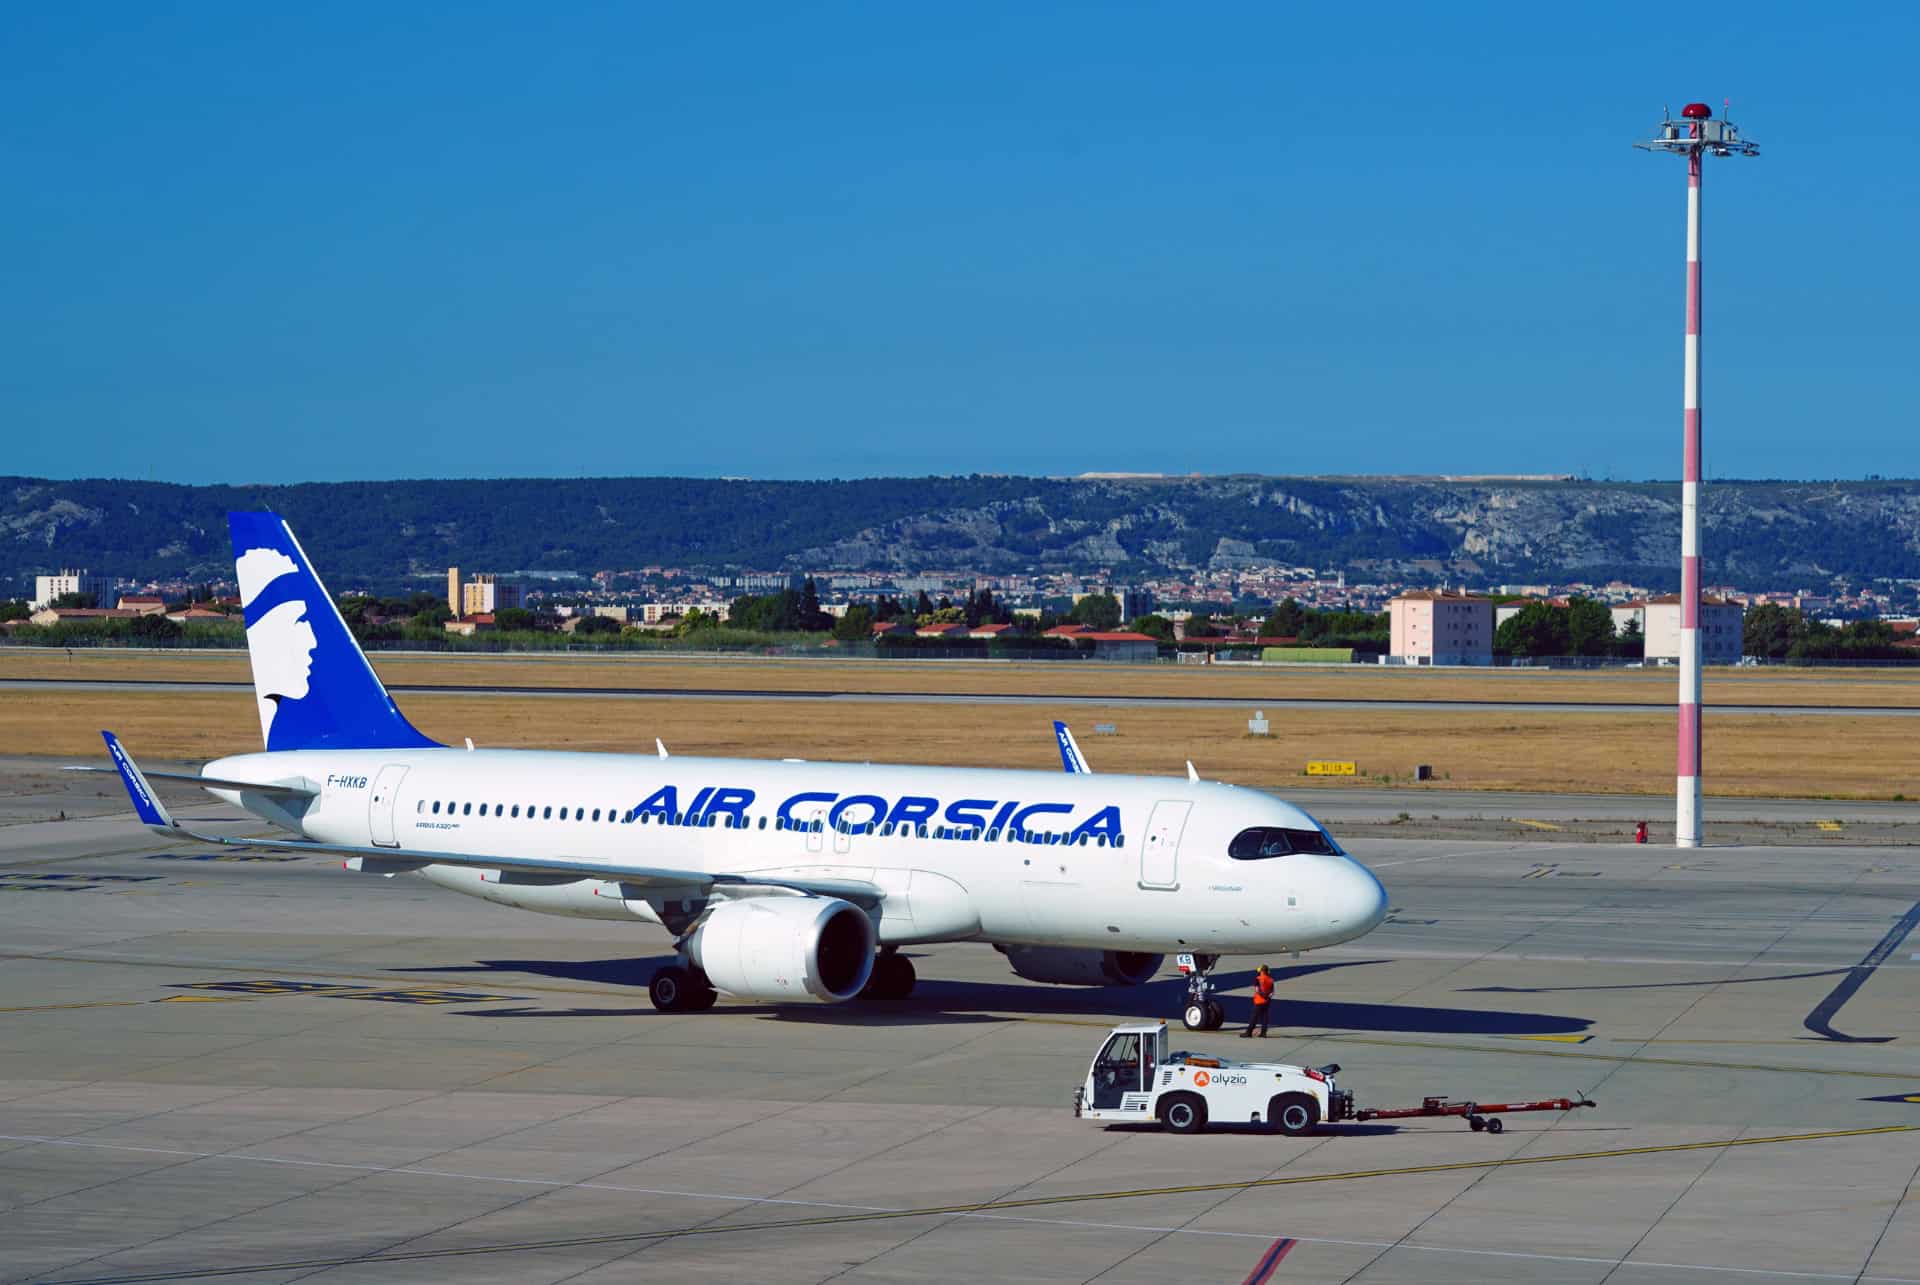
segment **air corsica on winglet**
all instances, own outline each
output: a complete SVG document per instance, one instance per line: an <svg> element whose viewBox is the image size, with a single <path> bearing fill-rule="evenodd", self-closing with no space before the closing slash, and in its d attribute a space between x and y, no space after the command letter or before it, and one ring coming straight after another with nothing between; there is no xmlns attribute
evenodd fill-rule
<svg viewBox="0 0 1920 1285"><path fill-rule="evenodd" d="M1168 951L1196 957L1184 1017L1191 1028L1220 1024L1207 975L1221 954L1294 952L1351 940L1382 922L1388 905L1381 885L1300 808L1263 792L1189 779L1091 774L1068 729L1054 725L1065 773L675 756L571 753L443 747L403 717L355 642L288 525L275 513L234 513L229 518L264 750L221 758L194 774L143 773L112 733L104 734L113 767L120 775L142 823L170 837L226 846L337 855L350 870L418 876L453 890L527 910L664 928L679 958L652 978L652 1002L670 1012L710 1007L720 993L768 1003L906 998L915 980L902 946L936 942L992 943L1022 977L1055 983L1138 984L1154 975ZM190 830L169 814L152 789L153 781L189 781L275 825L280 836L242 840Z"/></svg>
<svg viewBox="0 0 1920 1285"><path fill-rule="evenodd" d="M1085 760L1067 724L1061 721L1054 721L1053 726L1063 763L1064 770L1069 774L1091 774L1092 770Z"/></svg>

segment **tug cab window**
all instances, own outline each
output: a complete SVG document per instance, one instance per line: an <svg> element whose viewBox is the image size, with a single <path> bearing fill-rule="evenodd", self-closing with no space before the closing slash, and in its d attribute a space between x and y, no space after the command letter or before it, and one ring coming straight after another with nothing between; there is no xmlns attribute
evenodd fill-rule
<svg viewBox="0 0 1920 1285"><path fill-rule="evenodd" d="M1337 855L1337 850L1325 834L1318 830L1275 827L1254 827L1242 831L1230 842L1228 855L1235 860L1253 860L1299 853Z"/></svg>
<svg viewBox="0 0 1920 1285"><path fill-rule="evenodd" d="M1150 1083L1153 1072L1151 1047L1143 1053L1141 1036L1137 1033L1123 1032L1112 1036L1097 1058L1094 1067L1094 1091L1092 1104L1095 1109L1118 1109L1126 1093L1140 1091Z"/></svg>

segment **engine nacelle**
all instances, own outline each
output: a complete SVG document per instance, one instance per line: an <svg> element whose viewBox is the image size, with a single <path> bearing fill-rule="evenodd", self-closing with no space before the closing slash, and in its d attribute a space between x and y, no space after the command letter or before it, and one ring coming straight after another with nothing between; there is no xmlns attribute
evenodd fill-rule
<svg viewBox="0 0 1920 1285"><path fill-rule="evenodd" d="M1165 956L1138 952L1104 951L1085 949L996 945L996 949L1007 956L1014 972L1025 979L1058 984L1103 986L1110 985L1139 985L1151 979L1161 966Z"/></svg>
<svg viewBox="0 0 1920 1285"><path fill-rule="evenodd" d="M722 903L713 910L686 943L687 952L717 989L738 997L787 1002L840 1002L852 998L865 986L872 969L876 943L873 922L863 910L843 900L814 897L764 896Z"/></svg>

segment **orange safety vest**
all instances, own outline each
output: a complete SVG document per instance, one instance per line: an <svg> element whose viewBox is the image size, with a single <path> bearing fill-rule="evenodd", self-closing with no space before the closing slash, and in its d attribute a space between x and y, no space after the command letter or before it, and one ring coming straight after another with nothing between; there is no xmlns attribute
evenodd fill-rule
<svg viewBox="0 0 1920 1285"><path fill-rule="evenodd" d="M1253 1003L1257 1006L1264 1006L1269 1003L1271 995L1274 989L1274 983L1271 975L1262 975L1256 977L1254 998Z"/></svg>

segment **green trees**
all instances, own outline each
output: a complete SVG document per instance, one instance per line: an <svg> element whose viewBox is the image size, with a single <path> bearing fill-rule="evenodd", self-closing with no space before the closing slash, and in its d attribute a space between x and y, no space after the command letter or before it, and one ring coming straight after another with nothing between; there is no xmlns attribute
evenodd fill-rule
<svg viewBox="0 0 1920 1285"><path fill-rule="evenodd" d="M1743 635L1744 654L1769 659L1887 660L1911 658L1913 649L1897 646L1891 625L1881 619L1866 619L1851 621L1836 627L1797 609L1764 603L1747 610Z"/></svg>
<svg viewBox="0 0 1920 1285"><path fill-rule="evenodd" d="M1263 637L1297 637L1302 633L1308 614L1293 597L1289 597L1276 605L1262 630Z"/></svg>
<svg viewBox="0 0 1920 1285"><path fill-rule="evenodd" d="M1069 614L1070 620L1098 631L1111 631L1117 629L1121 621L1121 607L1119 601L1110 593L1089 594L1074 605Z"/></svg>
<svg viewBox="0 0 1920 1285"><path fill-rule="evenodd" d="M729 609L728 622L731 627L762 632L823 632L833 627L833 619L820 606L814 582L810 577L799 591L788 589L765 595L746 595L734 600Z"/></svg>
<svg viewBox="0 0 1920 1285"><path fill-rule="evenodd" d="M12 599L0 602L0 622L29 619L32 614L26 601Z"/></svg>
<svg viewBox="0 0 1920 1285"><path fill-rule="evenodd" d="M535 613L530 609L509 607L499 609L494 613L494 622L497 628L502 630L529 631L535 627L536 621Z"/></svg>
<svg viewBox="0 0 1920 1285"><path fill-rule="evenodd" d="M872 637L872 626L874 622L874 610L865 604L853 604L834 625L832 633L837 640L852 642L866 642Z"/></svg>
<svg viewBox="0 0 1920 1285"><path fill-rule="evenodd" d="M126 622L126 634L141 645L165 644L177 642L184 632L181 625L160 614L138 616Z"/></svg>
<svg viewBox="0 0 1920 1285"><path fill-rule="evenodd" d="M595 615L581 617L573 632L575 637L610 636L618 635L621 631L621 624L612 618Z"/></svg>
<svg viewBox="0 0 1920 1285"><path fill-rule="evenodd" d="M1610 655L1614 650L1615 628L1610 610L1602 602L1582 597L1573 597L1566 611L1569 654L1594 657Z"/></svg>
<svg viewBox="0 0 1920 1285"><path fill-rule="evenodd" d="M1809 632L1807 619L1800 610L1773 604L1762 604L1750 608L1745 615L1743 629L1743 655L1782 660L1787 656L1795 644L1806 640Z"/></svg>
<svg viewBox="0 0 1920 1285"><path fill-rule="evenodd" d="M1568 655L1571 642L1571 635L1566 612L1541 601L1529 601L1515 614L1500 624L1495 633L1494 648L1496 652L1525 657Z"/></svg>
<svg viewBox="0 0 1920 1285"><path fill-rule="evenodd" d="M99 604L96 595L89 593L74 592L57 595L48 606L58 609L95 609Z"/></svg>
<svg viewBox="0 0 1920 1285"><path fill-rule="evenodd" d="M1162 642L1169 643L1174 642L1174 631L1172 622L1166 617L1155 614L1149 614L1136 617L1129 626L1132 631L1146 634Z"/></svg>
<svg viewBox="0 0 1920 1285"><path fill-rule="evenodd" d="M1323 611L1304 611L1297 635L1300 644L1317 646L1347 646L1359 651L1378 654L1385 651L1390 644L1390 614L1385 612L1327 610Z"/></svg>
<svg viewBox="0 0 1920 1285"><path fill-rule="evenodd" d="M969 595L963 609L965 622L971 629L985 624L1002 624L1011 623L1011 615L997 603L989 589L983 588Z"/></svg>

